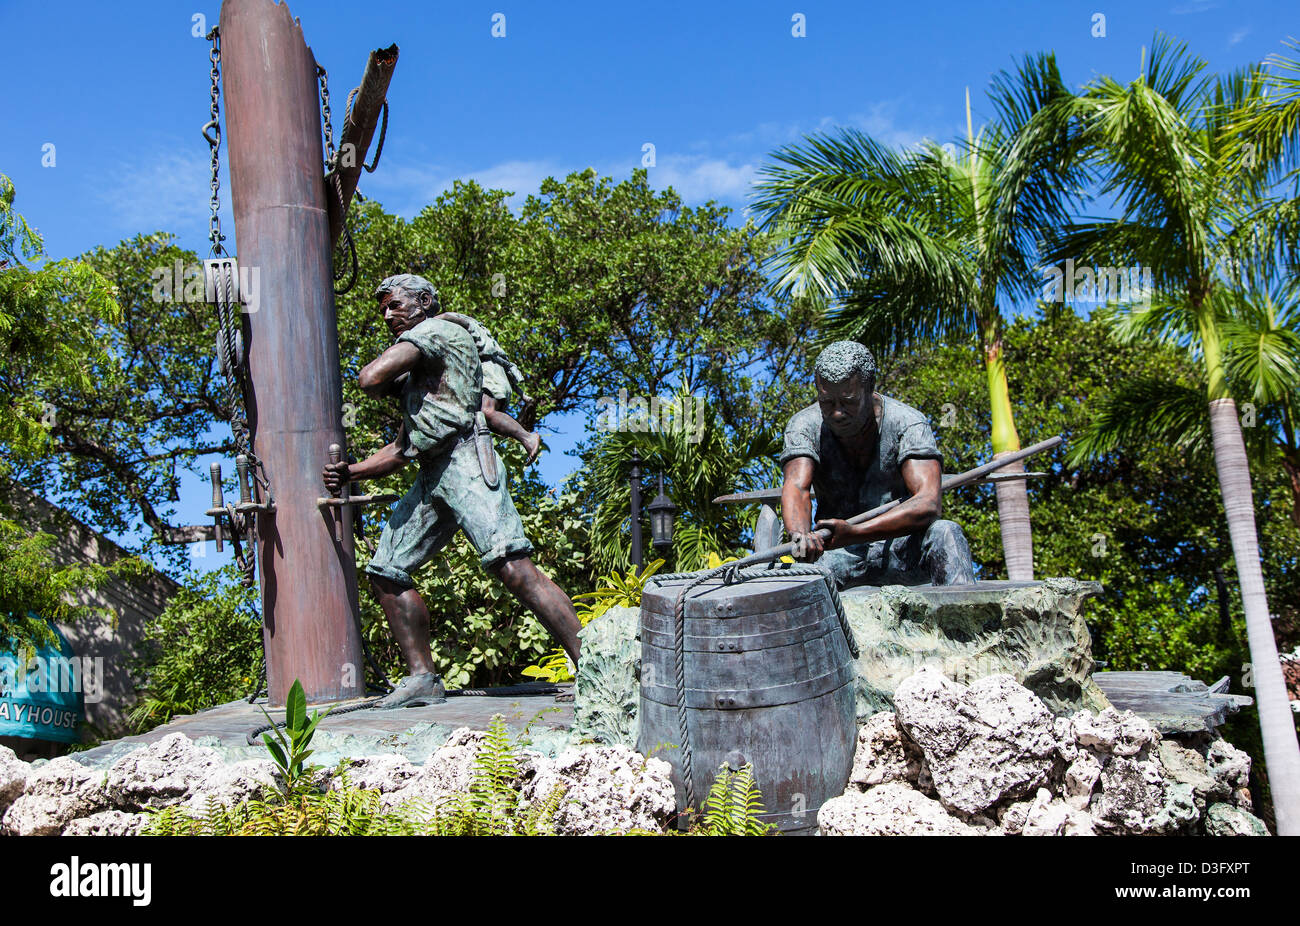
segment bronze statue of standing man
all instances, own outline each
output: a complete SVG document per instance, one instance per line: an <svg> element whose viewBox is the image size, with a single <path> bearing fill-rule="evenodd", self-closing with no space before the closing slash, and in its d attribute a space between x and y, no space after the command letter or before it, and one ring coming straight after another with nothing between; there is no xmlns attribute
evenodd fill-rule
<svg viewBox="0 0 1300 926"><path fill-rule="evenodd" d="M378 707L396 707L417 700L437 700L446 693L434 669L430 644L430 616L411 575L443 548L462 529L479 554L482 567L499 578L510 592L534 612L577 665L580 624L569 597L536 567L529 556L534 551L507 490L503 466L480 419L483 402L483 372L476 343L466 327L437 317L439 306L435 288L422 277L404 273L384 280L376 291L381 314L397 341L359 373L359 386L370 396L398 395L404 419L396 439L360 463L326 465L322 478L332 493L348 482L385 476L415 461L420 469L414 485L395 506L366 572L405 660L408 673Z"/></svg>

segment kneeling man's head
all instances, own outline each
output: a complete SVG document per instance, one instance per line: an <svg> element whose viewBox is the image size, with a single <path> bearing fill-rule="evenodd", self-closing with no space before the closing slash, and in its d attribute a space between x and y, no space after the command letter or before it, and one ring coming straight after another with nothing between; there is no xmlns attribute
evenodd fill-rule
<svg viewBox="0 0 1300 926"><path fill-rule="evenodd" d="M839 341L831 344L819 355L814 370L819 405L825 422L836 436L849 437L861 432L874 418L874 404L872 399L877 371L875 359L867 348L855 341Z"/></svg>

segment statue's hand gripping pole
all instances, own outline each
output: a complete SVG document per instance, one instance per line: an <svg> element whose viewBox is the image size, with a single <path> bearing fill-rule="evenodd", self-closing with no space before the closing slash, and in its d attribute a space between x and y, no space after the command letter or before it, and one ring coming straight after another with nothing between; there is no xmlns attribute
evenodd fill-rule
<svg viewBox="0 0 1300 926"><path fill-rule="evenodd" d="M385 493L354 495L350 494L350 481L345 479L337 490L329 497L318 497L317 504L322 510L334 509L334 535L336 540L342 540L342 511L345 506L357 509L369 504L390 504L398 500L399 496L391 493ZM330 464L339 464L342 460L342 448L338 443L330 444L328 451Z"/></svg>

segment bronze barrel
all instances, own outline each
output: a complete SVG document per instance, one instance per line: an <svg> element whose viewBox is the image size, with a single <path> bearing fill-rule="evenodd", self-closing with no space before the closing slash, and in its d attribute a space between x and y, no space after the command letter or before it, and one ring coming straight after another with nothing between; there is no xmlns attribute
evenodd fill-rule
<svg viewBox="0 0 1300 926"><path fill-rule="evenodd" d="M851 770L856 740L854 662L824 578L805 575L749 578L727 586L715 578L690 590L684 608L684 684L696 809L700 808L720 766L751 763L766 811L763 819L785 833L815 832L817 812L823 802L844 792ZM686 807L674 655L674 612L679 593L690 579L648 584L641 601L642 654L638 751L665 759L672 765L679 812Z"/></svg>

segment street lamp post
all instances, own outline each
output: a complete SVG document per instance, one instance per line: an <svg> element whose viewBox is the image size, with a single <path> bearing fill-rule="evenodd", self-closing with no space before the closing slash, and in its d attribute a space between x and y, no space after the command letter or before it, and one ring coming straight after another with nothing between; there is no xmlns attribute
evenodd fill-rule
<svg viewBox="0 0 1300 926"><path fill-rule="evenodd" d="M631 459L632 465L630 475L631 519L631 540L630 559L633 568L638 574L644 566L642 550L642 540L640 519L641 511L640 468L641 460L638 451L634 448Z"/></svg>
<svg viewBox="0 0 1300 926"><path fill-rule="evenodd" d="M658 494L648 507L651 522L652 540L653 545L661 555L666 556L672 542L673 520L677 507L665 493L663 483L663 477L661 473L658 478Z"/></svg>

